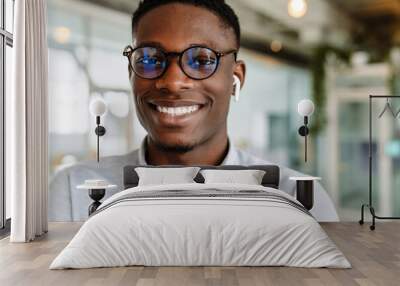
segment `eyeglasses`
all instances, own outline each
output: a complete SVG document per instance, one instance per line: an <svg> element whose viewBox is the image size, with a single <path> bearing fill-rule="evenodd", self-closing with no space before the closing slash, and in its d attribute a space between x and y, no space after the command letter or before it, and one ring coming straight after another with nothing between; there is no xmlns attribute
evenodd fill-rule
<svg viewBox="0 0 400 286"><path fill-rule="evenodd" d="M147 46L133 48L129 45L123 50L123 55L127 57L131 68L138 77L146 79L156 79L162 76L166 71L170 63L168 59L171 56L177 56L179 65L185 75L192 79L201 80L211 77L217 70L221 57L233 53L236 61L237 54L237 50L232 50L225 52L217 52L210 48L202 46L193 46L186 49L181 52L165 52L162 48Z"/></svg>

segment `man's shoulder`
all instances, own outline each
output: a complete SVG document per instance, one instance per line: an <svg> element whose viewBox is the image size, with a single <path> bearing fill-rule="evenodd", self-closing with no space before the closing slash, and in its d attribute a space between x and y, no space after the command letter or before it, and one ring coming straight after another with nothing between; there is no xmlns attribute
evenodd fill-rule
<svg viewBox="0 0 400 286"><path fill-rule="evenodd" d="M89 160L80 162L79 165L83 166L94 167L113 167L118 166L116 167L124 166L127 164L138 164L138 157L139 149L135 149L137 150L132 151L129 153L121 155L108 156L101 158L100 159L100 163L94 160Z"/></svg>
<svg viewBox="0 0 400 286"><path fill-rule="evenodd" d="M237 164L240 165L259 165L274 164L260 157L254 155L245 150L237 149L236 153L237 155Z"/></svg>
<svg viewBox="0 0 400 286"><path fill-rule="evenodd" d="M279 163L269 161L265 159L252 154L247 151L242 150L238 149L237 152L238 160L238 164L241 165L275 165L279 167L280 168L280 172L282 177L297 176L308 176L308 175Z"/></svg>
<svg viewBox="0 0 400 286"><path fill-rule="evenodd" d="M79 172L105 170L112 170L121 169L125 166L130 164L131 165L139 164L138 155L139 150L137 149L129 153L121 155L107 156L100 158L100 163L95 160L89 160L81 161L73 165L64 168L58 171L55 175L58 176L68 175L72 173Z"/></svg>

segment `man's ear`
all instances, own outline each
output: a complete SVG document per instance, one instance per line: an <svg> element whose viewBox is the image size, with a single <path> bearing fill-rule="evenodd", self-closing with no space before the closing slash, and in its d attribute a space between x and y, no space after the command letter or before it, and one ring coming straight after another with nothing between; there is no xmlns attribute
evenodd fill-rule
<svg viewBox="0 0 400 286"><path fill-rule="evenodd" d="M239 88L242 88L244 84L246 71L246 66L244 61L242 60L237 60L235 64L233 73L238 77L241 83L241 87Z"/></svg>

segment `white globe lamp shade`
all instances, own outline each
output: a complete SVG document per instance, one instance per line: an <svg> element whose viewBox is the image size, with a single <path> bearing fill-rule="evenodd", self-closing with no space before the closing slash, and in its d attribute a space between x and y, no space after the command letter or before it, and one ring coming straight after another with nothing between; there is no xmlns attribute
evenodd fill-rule
<svg viewBox="0 0 400 286"><path fill-rule="evenodd" d="M301 100L298 104L298 113L303 117L312 115L313 111L314 113L315 106L314 108L314 104L311 100L307 99L303 99L305 100Z"/></svg>
<svg viewBox="0 0 400 286"><path fill-rule="evenodd" d="M104 100L97 98L90 102L89 108L90 112L93 116L101 116L106 113L107 109L107 106Z"/></svg>

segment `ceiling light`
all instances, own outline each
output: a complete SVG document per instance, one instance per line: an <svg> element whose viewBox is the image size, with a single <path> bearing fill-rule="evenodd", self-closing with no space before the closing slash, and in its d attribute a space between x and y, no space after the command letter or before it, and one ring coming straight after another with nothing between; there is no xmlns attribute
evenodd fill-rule
<svg viewBox="0 0 400 286"><path fill-rule="evenodd" d="M306 0L289 0L288 5L288 14L292 17L296 18L300 18L304 16L306 14L307 10L307 4Z"/></svg>
<svg viewBox="0 0 400 286"><path fill-rule="evenodd" d="M274 52L276 53L282 50L282 43L278 40L273 40L270 45L270 49Z"/></svg>
<svg viewBox="0 0 400 286"><path fill-rule="evenodd" d="M71 34L71 30L70 29L66 27L61 26L55 28L53 33L53 37L55 41L61 44L64 44L68 42L70 38Z"/></svg>

